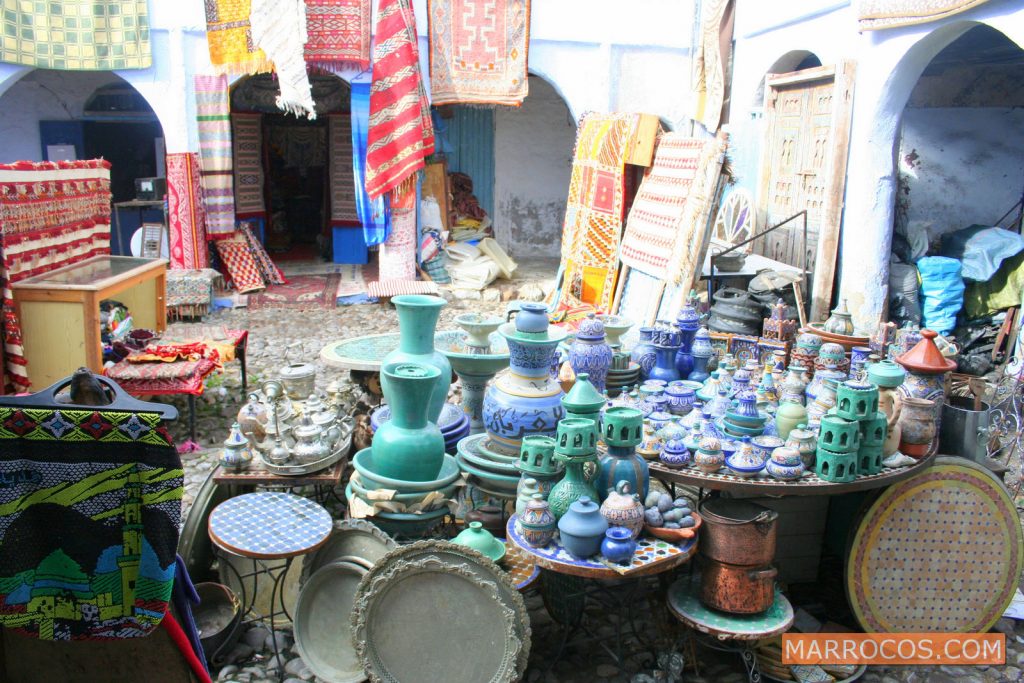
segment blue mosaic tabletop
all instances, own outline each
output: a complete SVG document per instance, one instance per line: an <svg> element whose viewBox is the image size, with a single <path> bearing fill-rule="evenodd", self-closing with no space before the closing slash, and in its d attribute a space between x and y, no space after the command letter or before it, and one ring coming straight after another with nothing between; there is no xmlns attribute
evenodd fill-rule
<svg viewBox="0 0 1024 683"><path fill-rule="evenodd" d="M332 520L327 510L311 500L286 492L254 492L231 498L217 506L209 516L209 534L212 541L218 546L233 553L247 557L268 559L289 557L310 552L326 541L332 529Z"/></svg>
<svg viewBox="0 0 1024 683"><path fill-rule="evenodd" d="M557 532L551 543L541 548L532 547L524 541L516 525L518 516L513 515L506 524L507 541L532 558L539 567L565 574L595 578L642 577L667 571L688 560L696 549L697 537L686 540L678 545L644 535L637 539L638 546L628 564L612 563L599 555L582 560L573 556L560 544Z"/></svg>

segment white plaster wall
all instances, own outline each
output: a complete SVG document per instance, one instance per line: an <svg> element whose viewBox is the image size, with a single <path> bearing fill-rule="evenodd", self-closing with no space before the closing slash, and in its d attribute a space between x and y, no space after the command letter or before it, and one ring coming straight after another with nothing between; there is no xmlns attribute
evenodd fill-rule
<svg viewBox="0 0 1024 683"><path fill-rule="evenodd" d="M930 224L929 235L933 237L973 224L992 225L1019 200L1024 182L1024 110L1009 108L908 108L903 116L900 155L900 169L908 177L909 197L908 220Z"/></svg>
<svg viewBox="0 0 1024 683"><path fill-rule="evenodd" d="M499 243L515 256L532 257L544 256L553 258L558 255L570 176L576 129L574 121L560 95L542 79L531 76L529 95L520 108L498 108L495 112L495 214L494 219L495 233Z"/></svg>

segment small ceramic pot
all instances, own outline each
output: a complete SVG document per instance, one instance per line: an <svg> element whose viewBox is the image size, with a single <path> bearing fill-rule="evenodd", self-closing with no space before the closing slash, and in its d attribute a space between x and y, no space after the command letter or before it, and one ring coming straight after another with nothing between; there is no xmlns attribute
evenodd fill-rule
<svg viewBox="0 0 1024 683"><path fill-rule="evenodd" d="M665 392L668 399L668 409L672 414L681 416L689 413L692 409L696 398L695 391L691 388L679 385L676 385L667 387Z"/></svg>
<svg viewBox="0 0 1024 683"><path fill-rule="evenodd" d="M815 364L816 369L832 365L840 369L844 367L848 367L848 361L845 348L841 345L833 342L829 342L821 345Z"/></svg>
<svg viewBox="0 0 1024 683"><path fill-rule="evenodd" d="M659 455L659 461L667 467L674 469L682 468L689 464L692 460L691 454L683 439L673 439L665 441L664 447Z"/></svg>
<svg viewBox="0 0 1024 683"><path fill-rule="evenodd" d="M469 523L468 528L459 533L451 542L471 548L479 552L495 562L499 562L504 558L506 551L505 545L499 541L488 531L484 529L481 522L475 521Z"/></svg>
<svg viewBox="0 0 1024 683"><path fill-rule="evenodd" d="M706 437L701 439L699 447L693 458L694 465L701 471L708 474L716 473L721 469L725 462L725 458L721 448L721 443L718 439L711 437Z"/></svg>
<svg viewBox="0 0 1024 683"><path fill-rule="evenodd" d="M519 310L516 314L515 319L515 326L518 331L528 333L541 333L547 330L549 321L547 307L540 303L527 302L521 304Z"/></svg>
<svg viewBox="0 0 1024 683"><path fill-rule="evenodd" d="M607 529L605 533L605 538L601 541L600 548L601 555L605 557L608 561L620 564L627 564L631 559L637 547L636 538L628 528L614 526Z"/></svg>
<svg viewBox="0 0 1024 683"><path fill-rule="evenodd" d="M520 532L524 540L533 547L545 547L552 541L557 525L557 521L551 512L548 504L539 494L535 494L532 499L527 505L525 511L517 520Z"/></svg>
<svg viewBox="0 0 1024 683"><path fill-rule="evenodd" d="M601 513L611 527L622 527L630 530L634 539L638 537L642 531L644 520L644 507L637 497L632 493L628 482L619 480L614 490L610 492L600 507Z"/></svg>
<svg viewBox="0 0 1024 683"><path fill-rule="evenodd" d="M800 425L795 429L791 430L785 443L785 447L796 450L799 454L804 467L808 468L813 467L817 445L815 433L807 429L805 425Z"/></svg>
<svg viewBox="0 0 1024 683"><path fill-rule="evenodd" d="M757 476L764 468L766 459L755 449L749 437L745 437L738 451L725 459L725 464L732 473L738 476L746 478Z"/></svg>
<svg viewBox="0 0 1024 683"><path fill-rule="evenodd" d="M223 468L230 471L241 471L247 468L253 457L249 442L241 430L239 423L234 422L228 436L223 443L220 458L220 463Z"/></svg>
<svg viewBox="0 0 1024 683"><path fill-rule="evenodd" d="M763 435L751 438L751 444L754 451L763 463L769 459L773 451L785 444L785 440L779 436Z"/></svg>
<svg viewBox="0 0 1024 683"><path fill-rule="evenodd" d="M787 465L781 464L770 459L766 464L765 468L768 474L774 478L779 480L786 481L798 479L802 477L805 471L804 464L799 461L795 464Z"/></svg>
<svg viewBox="0 0 1024 683"><path fill-rule="evenodd" d="M561 544L568 552L579 559L585 559L597 554L600 550L601 543L608 528L608 523L600 513L598 505L587 496L583 496L571 504L567 512L558 520L558 527Z"/></svg>
<svg viewBox="0 0 1024 683"><path fill-rule="evenodd" d="M926 455L937 433L935 418L935 401L911 397L904 397L900 417L898 422L901 432L900 451L904 454L918 459Z"/></svg>
<svg viewBox="0 0 1024 683"><path fill-rule="evenodd" d="M532 500L533 496L539 494L543 496L541 493L538 480L532 477L522 477L517 487L516 510L517 515L522 516L525 511L527 504Z"/></svg>
<svg viewBox="0 0 1024 683"><path fill-rule="evenodd" d="M791 431L799 425L807 423L808 410L801 403L786 400L782 400L776 410L775 423L778 434L783 439L788 438Z"/></svg>

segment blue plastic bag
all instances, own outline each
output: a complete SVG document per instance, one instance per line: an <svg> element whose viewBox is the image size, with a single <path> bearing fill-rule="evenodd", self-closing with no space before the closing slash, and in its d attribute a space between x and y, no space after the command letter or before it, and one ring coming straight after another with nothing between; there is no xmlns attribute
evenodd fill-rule
<svg viewBox="0 0 1024 683"><path fill-rule="evenodd" d="M916 264L921 278L921 295L923 326L941 334L948 334L955 328L957 316L963 305L965 287L962 276L962 263L956 259L938 256L922 257Z"/></svg>

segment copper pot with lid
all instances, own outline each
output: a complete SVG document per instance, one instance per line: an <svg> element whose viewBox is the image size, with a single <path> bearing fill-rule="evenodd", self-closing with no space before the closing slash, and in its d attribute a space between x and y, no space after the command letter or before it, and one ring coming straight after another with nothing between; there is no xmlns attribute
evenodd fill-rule
<svg viewBox="0 0 1024 683"><path fill-rule="evenodd" d="M774 601L775 581L777 570L771 566L739 566L705 559L702 563L701 586L701 602L707 606L723 612L735 614L755 614L763 612L770 608Z"/></svg>
<svg viewBox="0 0 1024 683"><path fill-rule="evenodd" d="M778 513L757 503L742 499L712 498L702 502L699 507L703 522L700 551L705 557L728 564L755 567L770 565L774 558L776 546Z"/></svg>

